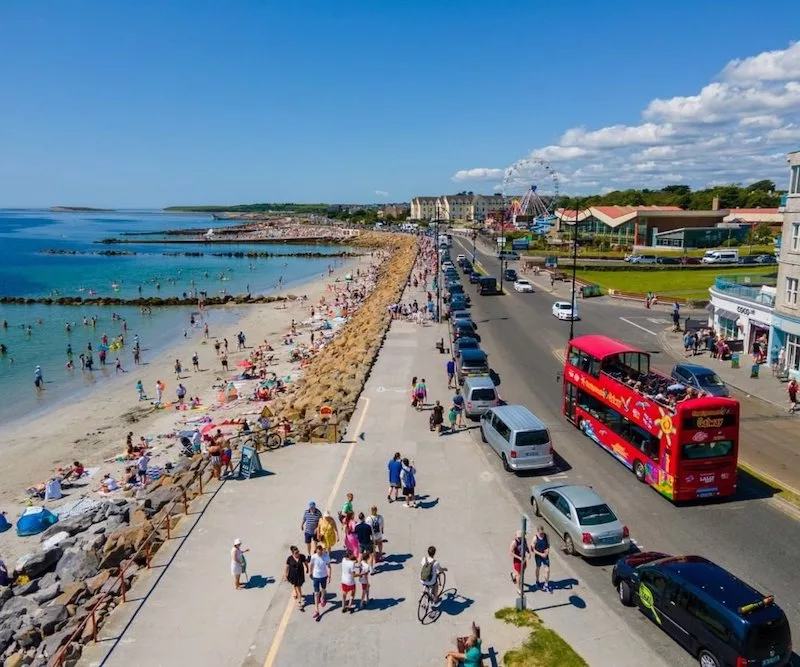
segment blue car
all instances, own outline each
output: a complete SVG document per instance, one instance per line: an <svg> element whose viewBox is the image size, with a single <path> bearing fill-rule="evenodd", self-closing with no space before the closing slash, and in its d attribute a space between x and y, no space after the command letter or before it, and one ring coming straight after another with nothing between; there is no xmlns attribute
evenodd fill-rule
<svg viewBox="0 0 800 667"><path fill-rule="evenodd" d="M674 366L671 375L676 380L684 385L698 389L712 396L723 397L729 397L729 391L724 383L712 369L697 364L687 363L679 363Z"/></svg>
<svg viewBox="0 0 800 667"><path fill-rule="evenodd" d="M475 284L479 282L479 281L482 276L483 275L475 271L474 271L469 274L469 281L471 284Z"/></svg>

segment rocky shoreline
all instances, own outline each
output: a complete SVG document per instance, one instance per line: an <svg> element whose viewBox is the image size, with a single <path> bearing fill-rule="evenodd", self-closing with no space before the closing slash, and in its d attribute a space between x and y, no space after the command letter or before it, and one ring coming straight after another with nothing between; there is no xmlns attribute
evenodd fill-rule
<svg viewBox="0 0 800 667"><path fill-rule="evenodd" d="M166 297L168 298L152 297L127 299L114 297L91 297L87 298L66 296L62 297L47 297L37 298L0 296L0 304L20 304L24 305L35 304L74 306L96 305L101 306L115 306L122 305L148 307L197 306L197 298ZM290 301L294 301L300 297L292 294L286 296L274 295L227 295L216 297L208 297L204 299L205 306L233 304L257 304Z"/></svg>
<svg viewBox="0 0 800 667"><path fill-rule="evenodd" d="M273 258L282 257L305 258L348 258L360 256L359 254L346 251L328 253L311 251L303 252L288 252L284 253L278 252L239 251L219 252L185 251L164 251L160 255L174 257L182 256L191 257L200 257L207 256L250 259L257 258ZM133 256L140 254L135 251L117 250L107 250L95 251L60 249L48 249L39 250L37 254L74 256L77 255L108 256Z"/></svg>

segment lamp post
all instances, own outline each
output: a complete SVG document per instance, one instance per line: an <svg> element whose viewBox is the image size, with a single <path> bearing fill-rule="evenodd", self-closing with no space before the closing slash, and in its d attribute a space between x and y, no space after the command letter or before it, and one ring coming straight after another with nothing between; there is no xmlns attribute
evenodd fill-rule
<svg viewBox="0 0 800 667"><path fill-rule="evenodd" d="M572 258L573 262L572 269L571 311L570 324L569 340L574 339L574 325L576 305L576 278L578 239L578 223L580 207L580 200L576 200L575 222L573 234L573 249Z"/></svg>
<svg viewBox="0 0 800 667"><path fill-rule="evenodd" d="M473 227L472 232L472 264L474 265L476 257L476 246L477 228Z"/></svg>
<svg viewBox="0 0 800 667"><path fill-rule="evenodd" d="M503 294L504 266L505 239L504 235L505 213L505 204L500 212L500 237L502 240L503 244L497 243L499 258L500 256L500 293Z"/></svg>
<svg viewBox="0 0 800 667"><path fill-rule="evenodd" d="M441 323L441 253L439 249L439 204L437 200L436 207L436 217L435 222L436 232L436 240L435 245L437 254L436 273L437 296L436 305L436 321Z"/></svg>

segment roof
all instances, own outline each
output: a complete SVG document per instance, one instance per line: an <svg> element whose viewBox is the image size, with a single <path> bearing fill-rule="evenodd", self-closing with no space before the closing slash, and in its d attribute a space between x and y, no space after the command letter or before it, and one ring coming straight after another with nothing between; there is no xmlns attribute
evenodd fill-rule
<svg viewBox="0 0 800 667"><path fill-rule="evenodd" d="M483 360L487 358L486 354L483 350L479 349L468 349L470 348L462 350L461 355L460 354L462 360L467 361L474 361Z"/></svg>
<svg viewBox="0 0 800 667"><path fill-rule="evenodd" d="M473 388L495 388L495 385L493 381L490 376L484 375L480 375L478 376L472 376L465 378L464 385L468 385Z"/></svg>
<svg viewBox="0 0 800 667"><path fill-rule="evenodd" d="M688 363L677 363L675 367L679 367L687 370L693 373L711 374L715 374L714 370L704 366L698 364Z"/></svg>
<svg viewBox="0 0 800 667"><path fill-rule="evenodd" d="M578 222L583 221L591 217L601 221L611 227L616 227L641 216L654 217L674 217L695 218L700 217L721 218L728 214L728 210L684 210L677 206L599 206L581 210L578 215ZM575 223L576 211L568 209L557 209L554 215L564 223Z"/></svg>
<svg viewBox="0 0 800 667"><path fill-rule="evenodd" d="M605 500L590 487L578 485L562 485L553 488L570 500L573 505L577 508L589 507L595 505L607 504Z"/></svg>
<svg viewBox="0 0 800 667"><path fill-rule="evenodd" d="M511 430L523 430L532 428L541 430L547 428L545 424L525 406L519 405L506 405L493 408L492 410Z"/></svg>
<svg viewBox="0 0 800 667"><path fill-rule="evenodd" d="M610 355L630 352L648 354L639 349L603 335L596 334L580 336L572 339L571 344L596 356L598 356L602 359Z"/></svg>

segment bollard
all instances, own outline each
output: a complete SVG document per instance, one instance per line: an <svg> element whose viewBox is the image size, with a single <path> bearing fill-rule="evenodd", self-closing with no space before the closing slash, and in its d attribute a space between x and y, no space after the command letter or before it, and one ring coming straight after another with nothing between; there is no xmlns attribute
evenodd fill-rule
<svg viewBox="0 0 800 667"><path fill-rule="evenodd" d="M200 495L203 495L203 478L202 480L203 475L202 470L199 475L199 491Z"/></svg>
<svg viewBox="0 0 800 667"><path fill-rule="evenodd" d="M92 630L93 638L93 642L97 644L97 630L98 630L96 618L96 605L92 610L91 616L92 624L93 632Z"/></svg>
<svg viewBox="0 0 800 667"><path fill-rule="evenodd" d="M187 494L186 490L183 490L183 496L184 514L187 515L189 514L188 509L188 501Z"/></svg>
<svg viewBox="0 0 800 667"><path fill-rule="evenodd" d="M167 514L167 519L166 523L167 527L167 540L171 539L171 509L169 510Z"/></svg>

